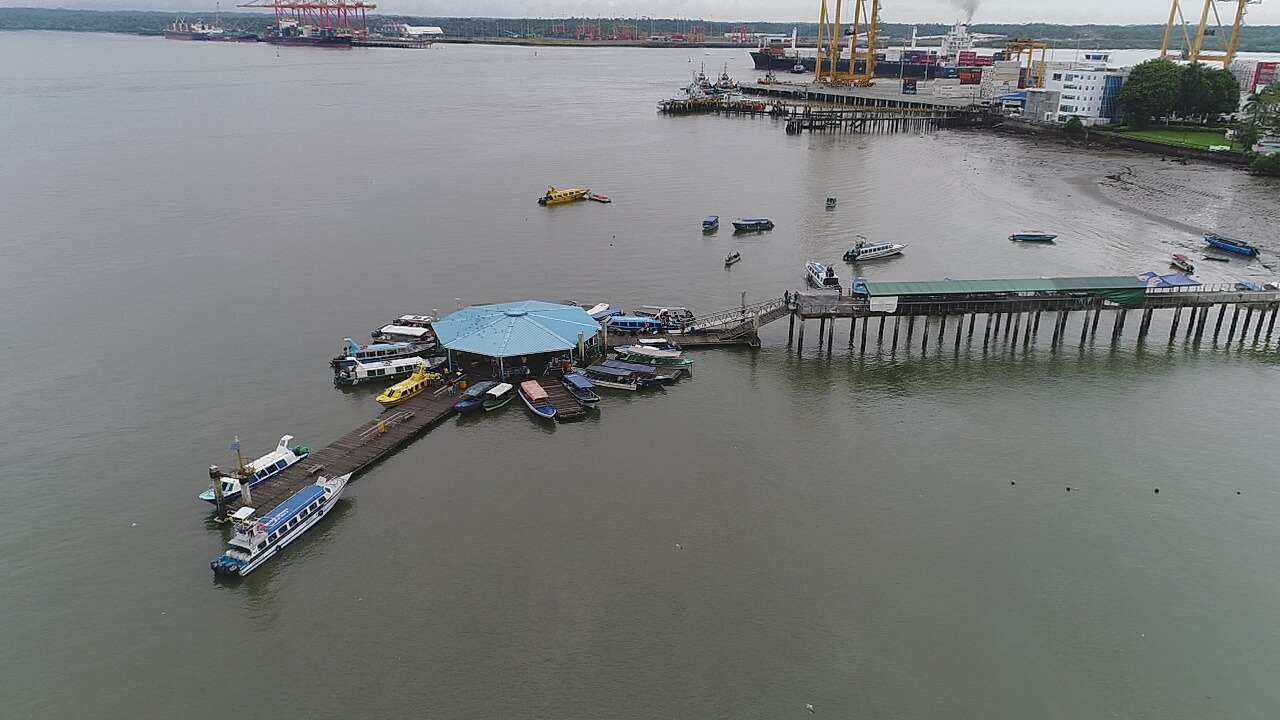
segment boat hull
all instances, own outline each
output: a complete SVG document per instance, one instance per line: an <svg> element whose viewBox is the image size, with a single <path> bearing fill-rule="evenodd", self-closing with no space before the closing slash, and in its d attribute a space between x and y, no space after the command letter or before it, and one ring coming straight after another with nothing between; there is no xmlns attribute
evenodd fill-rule
<svg viewBox="0 0 1280 720"><path fill-rule="evenodd" d="M1258 254L1258 249L1248 245L1238 245L1213 236L1205 236L1205 242L1210 246L1220 250L1248 257L1252 257Z"/></svg>
<svg viewBox="0 0 1280 720"><path fill-rule="evenodd" d="M267 36L266 42L277 45L336 48L350 48L352 44L352 38L348 36L331 37L325 36L316 37L304 36Z"/></svg>
<svg viewBox="0 0 1280 720"><path fill-rule="evenodd" d="M497 400L489 401L483 403L483 408L485 412L496 410L510 403L515 398L515 393L511 393Z"/></svg>
<svg viewBox="0 0 1280 720"><path fill-rule="evenodd" d="M549 403L541 404L536 403L521 389L519 393L522 400L527 407L537 416L544 419L554 419L556 415L556 408Z"/></svg>
<svg viewBox="0 0 1280 720"><path fill-rule="evenodd" d="M339 490L328 495L318 510L309 516L244 566L233 569L220 563L216 560L210 563L215 575L240 576L246 576L276 555L282 550L305 533L325 516L336 504L345 488L345 481Z"/></svg>
<svg viewBox="0 0 1280 720"><path fill-rule="evenodd" d="M1035 243L1053 243L1056 239L1057 235L1041 234L1014 234L1009 237L1009 240L1014 242Z"/></svg>

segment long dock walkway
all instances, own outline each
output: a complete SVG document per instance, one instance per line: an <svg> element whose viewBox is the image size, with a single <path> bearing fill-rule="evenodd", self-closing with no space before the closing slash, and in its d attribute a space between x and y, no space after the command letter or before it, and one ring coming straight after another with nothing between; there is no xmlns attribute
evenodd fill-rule
<svg viewBox="0 0 1280 720"><path fill-rule="evenodd" d="M380 461L401 447L455 414L453 406L459 399L453 385L446 385L411 399L399 406L387 410L287 469L278 476L251 490L252 506L265 513L306 486L315 482L319 476L334 477L349 473L357 473ZM241 498L228 503L228 512L233 512L245 504Z"/></svg>

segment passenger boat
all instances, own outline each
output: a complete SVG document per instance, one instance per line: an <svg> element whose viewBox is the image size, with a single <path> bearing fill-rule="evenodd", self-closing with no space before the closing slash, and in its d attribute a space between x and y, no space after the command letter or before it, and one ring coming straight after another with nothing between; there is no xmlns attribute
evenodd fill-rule
<svg viewBox="0 0 1280 720"><path fill-rule="evenodd" d="M636 391L639 386L655 387L660 384L653 373L640 373L636 371L597 364L586 367L583 372L596 386L620 390Z"/></svg>
<svg viewBox="0 0 1280 720"><path fill-rule="evenodd" d="M806 263L806 269L809 282L819 288L838 292L842 291L839 278L836 274L834 268L821 263L811 261Z"/></svg>
<svg viewBox="0 0 1280 720"><path fill-rule="evenodd" d="M735 231L742 232L760 232L774 229L774 223L770 220L766 218L739 218L733 222Z"/></svg>
<svg viewBox="0 0 1280 720"><path fill-rule="evenodd" d="M482 409L486 393L501 383L494 381L480 381L471 385L462 393L461 398L453 407L459 414L464 414Z"/></svg>
<svg viewBox="0 0 1280 720"><path fill-rule="evenodd" d="M899 255L906 246L905 244L887 243L870 243L862 236L857 236L861 239L855 246L844 254L843 259L849 262L878 259Z"/></svg>
<svg viewBox="0 0 1280 720"><path fill-rule="evenodd" d="M617 359L626 362L648 365L688 369L692 367L694 361L690 358L682 357L677 354L674 356L668 351L657 350L640 346L629 346L617 349Z"/></svg>
<svg viewBox="0 0 1280 720"><path fill-rule="evenodd" d="M556 415L556 409L550 401L546 391L534 379L520 383L519 394L528 408L541 418L554 419Z"/></svg>
<svg viewBox="0 0 1280 720"><path fill-rule="evenodd" d="M242 507L231 516L234 526L234 534L225 553L209 564L216 575L246 576L316 524L336 503L351 476L349 473L332 479L320 477L315 484L304 487L260 519L255 518L255 507Z"/></svg>
<svg viewBox="0 0 1280 720"><path fill-rule="evenodd" d="M741 260L741 256L739 252L735 251L727 255L724 261L725 266L728 267Z"/></svg>
<svg viewBox="0 0 1280 720"><path fill-rule="evenodd" d="M1188 274L1193 274L1195 269L1189 258L1183 254L1173 254L1171 262L1172 266Z"/></svg>
<svg viewBox="0 0 1280 720"><path fill-rule="evenodd" d="M432 316L426 315L402 315L393 322L383 326L371 333L372 340L379 342L405 342L434 344L436 340L432 326L436 319Z"/></svg>
<svg viewBox="0 0 1280 720"><path fill-rule="evenodd" d="M577 402L585 407L595 406L600 400L600 396L594 392L595 384L580 372L568 372L563 375L561 382L569 393L574 397Z"/></svg>
<svg viewBox="0 0 1280 720"><path fill-rule="evenodd" d="M230 475L220 475L217 480L221 485L223 497L227 501L238 499L242 492L242 484L248 479L250 490L264 482L277 476L286 469L308 456L309 448L305 446L291 446L294 436L285 434L279 441L277 447L271 452L249 463L244 462L238 438L233 441L232 448L237 452L237 466ZM211 484L208 489L199 495L199 499L216 504L215 490Z"/></svg>
<svg viewBox="0 0 1280 720"><path fill-rule="evenodd" d="M1037 231L1018 233L1009 236L1009 240L1017 242L1027 242L1050 243L1056 239L1057 235L1045 233Z"/></svg>
<svg viewBox="0 0 1280 720"><path fill-rule="evenodd" d="M686 368L656 366L619 360L616 355L603 359L599 365L594 367L601 367L630 372L635 374L637 381L641 387L673 384L679 380L686 371Z"/></svg>
<svg viewBox="0 0 1280 720"><path fill-rule="evenodd" d="M495 410L509 403L516 395L515 387L511 384L507 383L496 383L484 393L483 400L483 407L485 411L490 411Z"/></svg>
<svg viewBox="0 0 1280 720"><path fill-rule="evenodd" d="M335 369L334 382L335 386L348 386L406 378L413 374L421 364L426 364L429 370L435 370L447 363L447 358L442 357L428 358L412 357L403 359L366 362L355 361L349 364L344 364Z"/></svg>
<svg viewBox="0 0 1280 720"><path fill-rule="evenodd" d="M607 204L612 202L610 198L606 196L597 194L588 194L586 199L593 201L601 203Z"/></svg>
<svg viewBox="0 0 1280 720"><path fill-rule="evenodd" d="M1259 255L1259 249L1244 241L1229 237L1211 233L1204 235L1204 239L1207 244L1218 249L1250 257Z"/></svg>
<svg viewBox="0 0 1280 720"><path fill-rule="evenodd" d="M710 216L703 221L702 222L702 228L704 232L713 232L719 228L719 216Z"/></svg>
<svg viewBox="0 0 1280 720"><path fill-rule="evenodd" d="M679 307L643 306L633 311L636 315L652 318L661 322L666 329L683 330L695 321L695 315L687 308Z"/></svg>
<svg viewBox="0 0 1280 720"><path fill-rule="evenodd" d="M590 193L590 189L575 189L561 190L551 187L545 195L538 199L538 204L548 206L562 204L577 201L587 197Z"/></svg>
<svg viewBox="0 0 1280 720"><path fill-rule="evenodd" d="M683 347L667 338L642 338L636 340L635 344L662 350L673 350L678 351Z"/></svg>
<svg viewBox="0 0 1280 720"><path fill-rule="evenodd" d="M600 303L587 310L588 314L595 320L600 321L606 318L623 315L623 311L619 309L611 309L607 303Z"/></svg>
<svg viewBox="0 0 1280 720"><path fill-rule="evenodd" d="M359 345L351 338L345 338L342 354L331 359L330 365L335 368L360 362L418 357L430 351L430 347L426 344L403 342L377 343L373 344Z"/></svg>
<svg viewBox="0 0 1280 720"><path fill-rule="evenodd" d="M637 334L648 332L659 332L665 329L665 325L662 321L649 317L614 316L607 318L607 327L609 331L614 333Z"/></svg>
<svg viewBox="0 0 1280 720"><path fill-rule="evenodd" d="M426 365L422 364L410 377L393 385L377 397L377 402L387 409L397 406L422 393L433 383L442 379L440 374L429 371Z"/></svg>
<svg viewBox="0 0 1280 720"><path fill-rule="evenodd" d="M678 358L682 357L682 351L678 348L636 343L638 344L626 345L615 349L620 352L640 352L655 357L674 358Z"/></svg>

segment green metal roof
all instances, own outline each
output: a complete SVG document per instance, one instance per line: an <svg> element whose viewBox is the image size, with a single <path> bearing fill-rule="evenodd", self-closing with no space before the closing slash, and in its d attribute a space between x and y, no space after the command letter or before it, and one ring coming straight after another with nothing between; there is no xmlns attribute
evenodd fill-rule
<svg viewBox="0 0 1280 720"><path fill-rule="evenodd" d="M966 280L911 282L865 282L867 295L874 297L902 297L1009 294L1040 292L1063 293L1082 293L1127 290L1145 291L1146 284L1135 276L1098 276L1090 277Z"/></svg>

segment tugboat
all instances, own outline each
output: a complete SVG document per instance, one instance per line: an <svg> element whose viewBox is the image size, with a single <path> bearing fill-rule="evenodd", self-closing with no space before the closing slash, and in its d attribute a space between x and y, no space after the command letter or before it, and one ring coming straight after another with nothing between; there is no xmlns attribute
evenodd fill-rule
<svg viewBox="0 0 1280 720"><path fill-rule="evenodd" d="M809 282L821 289L829 290L833 290L838 293L842 292L839 278L836 274L834 268L821 263L811 261L806 263L806 269Z"/></svg>
<svg viewBox="0 0 1280 720"><path fill-rule="evenodd" d="M331 479L322 477L314 484L305 487L260 519L255 518L255 507L242 507L230 517L236 530L225 553L209 564L216 575L246 576L316 524L336 503L351 476L347 474Z"/></svg>

